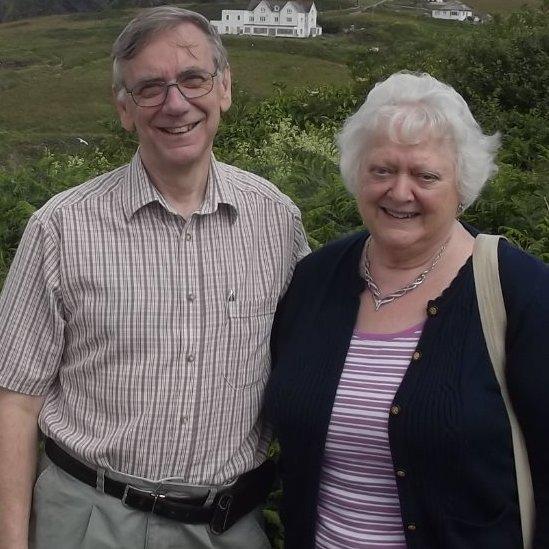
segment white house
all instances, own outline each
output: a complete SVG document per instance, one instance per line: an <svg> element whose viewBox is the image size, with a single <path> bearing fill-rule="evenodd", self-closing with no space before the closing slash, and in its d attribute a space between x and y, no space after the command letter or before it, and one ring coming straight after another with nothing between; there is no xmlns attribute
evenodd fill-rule
<svg viewBox="0 0 549 549"><path fill-rule="evenodd" d="M446 19L462 21L468 18L473 18L473 12L472 8L461 2L457 1L429 0L432 18Z"/></svg>
<svg viewBox="0 0 549 549"><path fill-rule="evenodd" d="M221 20L214 20L210 22L218 30L219 34L244 34L249 35L278 36L304 38L322 35L322 28L317 25L317 10L313 0L291 0L287 1L267 0L251 0L247 10L222 10Z"/></svg>

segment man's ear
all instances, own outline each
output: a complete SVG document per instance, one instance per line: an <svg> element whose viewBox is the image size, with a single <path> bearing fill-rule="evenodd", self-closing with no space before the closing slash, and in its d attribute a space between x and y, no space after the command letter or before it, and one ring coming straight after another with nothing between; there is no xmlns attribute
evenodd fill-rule
<svg viewBox="0 0 549 549"><path fill-rule="evenodd" d="M231 75L230 68L228 65L223 71L223 72L219 79L220 85L220 106L221 112L226 112L230 107L232 102L231 87Z"/></svg>
<svg viewBox="0 0 549 549"><path fill-rule="evenodd" d="M128 95L123 89L117 90L113 87L112 90L114 102L121 122L122 127L129 132L133 132L135 129L135 125L133 115L131 109L133 105L129 105L129 100Z"/></svg>

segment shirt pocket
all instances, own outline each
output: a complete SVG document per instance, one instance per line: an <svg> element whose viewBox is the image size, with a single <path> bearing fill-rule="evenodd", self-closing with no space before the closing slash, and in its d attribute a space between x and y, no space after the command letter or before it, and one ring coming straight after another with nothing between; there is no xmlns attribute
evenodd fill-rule
<svg viewBox="0 0 549 549"><path fill-rule="evenodd" d="M224 379L231 388L239 390L255 386L266 381L270 368L270 334L278 300L274 297L269 297L262 299L236 299L227 301L227 334L230 358L227 362L224 372Z"/></svg>

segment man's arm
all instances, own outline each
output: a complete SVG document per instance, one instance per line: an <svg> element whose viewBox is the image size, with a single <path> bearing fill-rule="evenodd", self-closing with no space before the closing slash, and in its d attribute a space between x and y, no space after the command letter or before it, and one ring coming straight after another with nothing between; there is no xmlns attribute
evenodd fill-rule
<svg viewBox="0 0 549 549"><path fill-rule="evenodd" d="M33 488L36 471L38 430L37 419L45 397L25 395L0 388L0 549L28 549L28 528Z"/></svg>

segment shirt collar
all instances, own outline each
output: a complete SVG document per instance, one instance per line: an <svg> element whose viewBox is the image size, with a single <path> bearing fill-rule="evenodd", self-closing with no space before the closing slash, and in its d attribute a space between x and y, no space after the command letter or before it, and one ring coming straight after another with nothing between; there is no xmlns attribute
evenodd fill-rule
<svg viewBox="0 0 549 549"><path fill-rule="evenodd" d="M152 183L140 157L138 150L128 165L124 185L123 206L126 217L129 221L137 211L151 203L158 203L168 211L175 213L162 195ZM197 214L204 215L213 213L218 210L220 205L227 205L234 222L238 214L238 204L232 182L223 165L216 161L212 153L205 197L202 205Z"/></svg>
<svg viewBox="0 0 549 549"><path fill-rule="evenodd" d="M123 206L125 215L129 221L135 213L143 207L151 203L158 203L168 210L170 209L165 199L151 182L143 164L138 151L137 151L130 162L127 169L123 189Z"/></svg>
<svg viewBox="0 0 549 549"><path fill-rule="evenodd" d="M219 163L212 153L210 164L207 187L203 204L199 211L200 214L207 214L216 212L221 204L227 206L232 215L234 221L238 215L238 202L235 193L234 185L223 164Z"/></svg>

